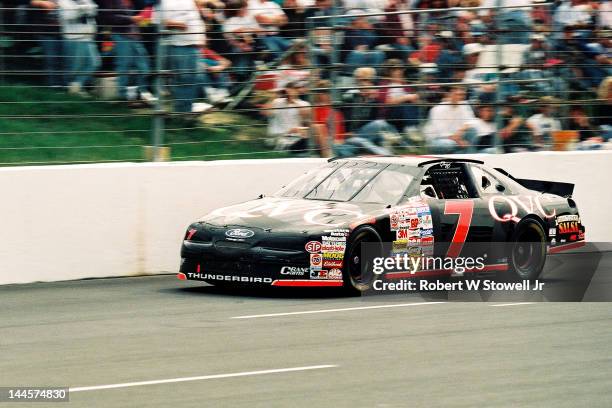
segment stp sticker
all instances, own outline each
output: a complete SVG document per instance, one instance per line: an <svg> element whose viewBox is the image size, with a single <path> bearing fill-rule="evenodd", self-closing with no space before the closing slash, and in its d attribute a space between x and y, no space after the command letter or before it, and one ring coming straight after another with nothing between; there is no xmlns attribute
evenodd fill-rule
<svg viewBox="0 0 612 408"><path fill-rule="evenodd" d="M315 241L309 241L305 246L306 251L310 253L317 253L321 251L321 242Z"/></svg>
<svg viewBox="0 0 612 408"><path fill-rule="evenodd" d="M314 268L320 268L322 267L323 259L321 254L310 254L310 266Z"/></svg>

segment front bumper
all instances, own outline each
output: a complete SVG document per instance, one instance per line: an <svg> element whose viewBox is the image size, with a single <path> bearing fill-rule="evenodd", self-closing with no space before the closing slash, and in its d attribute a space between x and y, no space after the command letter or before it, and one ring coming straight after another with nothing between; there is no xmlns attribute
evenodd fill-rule
<svg viewBox="0 0 612 408"><path fill-rule="evenodd" d="M203 281L211 283L227 283L272 286L342 286L343 282L340 275L330 279L327 275L323 276L319 270L311 268L310 259L310 254L303 250L270 248L249 245L243 242L220 241L212 242L194 242L185 240L181 250L181 263L178 278L182 280L190 280Z"/></svg>

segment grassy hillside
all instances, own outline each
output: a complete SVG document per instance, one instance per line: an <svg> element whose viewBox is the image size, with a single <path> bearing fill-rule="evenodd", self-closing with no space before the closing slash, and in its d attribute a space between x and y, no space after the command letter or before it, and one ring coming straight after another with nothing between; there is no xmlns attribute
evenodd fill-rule
<svg viewBox="0 0 612 408"><path fill-rule="evenodd" d="M83 162L126 161L145 161L143 146L151 144L151 118L146 110L133 110L121 105L93 99L84 99L70 96L61 91L55 91L23 85L4 85L0 89L0 165L33 164L51 164ZM205 115L196 127L176 119L167 119L164 144L171 146L172 160L210 160L244 158L262 158L283 157L281 153L272 152L262 143L265 136L265 123L239 114L216 112Z"/></svg>

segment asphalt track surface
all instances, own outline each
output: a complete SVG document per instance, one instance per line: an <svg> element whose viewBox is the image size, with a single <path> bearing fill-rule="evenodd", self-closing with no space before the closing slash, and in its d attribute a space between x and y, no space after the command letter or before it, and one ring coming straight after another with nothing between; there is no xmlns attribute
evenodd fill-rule
<svg viewBox="0 0 612 408"><path fill-rule="evenodd" d="M178 281L174 276L162 276L0 286L0 386L70 386L70 403L0 403L0 406L143 407L455 407L612 407L612 303L447 302L437 294L413 294L371 298L347 297L336 291L312 291L236 292L220 290L205 284Z"/></svg>

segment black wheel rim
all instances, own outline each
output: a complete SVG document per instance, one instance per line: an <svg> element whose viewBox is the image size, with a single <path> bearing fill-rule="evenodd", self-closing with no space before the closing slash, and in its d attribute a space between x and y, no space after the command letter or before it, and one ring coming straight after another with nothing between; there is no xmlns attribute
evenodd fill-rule
<svg viewBox="0 0 612 408"><path fill-rule="evenodd" d="M356 283L362 285L369 284L372 278L372 274L370 270L371 263L368 259L364 259L361 255L361 244L364 242L368 242L363 238L355 240L347 260L348 264L348 270L350 278Z"/></svg>
<svg viewBox="0 0 612 408"><path fill-rule="evenodd" d="M518 236L513 248L512 256L514 265L517 272L522 276L527 276L533 272L540 265L542 258L542 247L544 244L541 240L541 236L533 229L528 229Z"/></svg>

